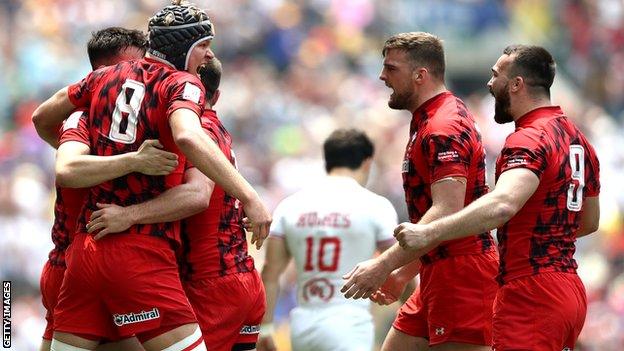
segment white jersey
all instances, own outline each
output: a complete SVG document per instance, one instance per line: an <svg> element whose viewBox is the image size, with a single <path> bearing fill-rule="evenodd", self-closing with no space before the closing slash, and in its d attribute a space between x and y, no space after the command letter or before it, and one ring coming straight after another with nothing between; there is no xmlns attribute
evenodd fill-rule
<svg viewBox="0 0 624 351"><path fill-rule="evenodd" d="M328 176L322 181L298 192L283 200L274 211L271 235L285 239L288 250L295 261L297 273L297 299L300 307L323 307L337 305L353 305L368 308L370 301L362 299L356 300L344 298L339 289L345 284L342 276L347 273L359 263L372 257L377 247L394 243L393 231L398 221L396 210L388 200L362 187L352 177Z"/></svg>

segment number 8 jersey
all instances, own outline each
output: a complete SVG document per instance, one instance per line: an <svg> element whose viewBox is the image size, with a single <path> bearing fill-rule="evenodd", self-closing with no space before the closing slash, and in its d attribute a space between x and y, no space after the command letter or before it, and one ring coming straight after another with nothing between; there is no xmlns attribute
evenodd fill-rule
<svg viewBox="0 0 624 351"><path fill-rule="evenodd" d="M133 173L98 185L90 189L86 202L78 221L78 231L86 234L86 221L97 208L96 203L110 203L126 206L143 202L155 197L169 188L180 184L183 180L184 158L175 144L168 121L169 116L177 109L187 108L202 116L204 101L204 89L198 78L158 61L147 58L137 61L129 61L94 71L78 83L70 86L68 90L69 99L75 106L89 109L88 119L83 123L76 123L76 128L66 128L61 138L61 143L69 140L83 142L90 146L91 154L102 156L117 155L137 150L146 139L159 139L165 150L177 153L179 157L177 168L167 176L150 176L138 173ZM179 242L179 222L133 225L127 232L167 237Z"/></svg>
<svg viewBox="0 0 624 351"><path fill-rule="evenodd" d="M598 196L600 188L599 177L599 161L593 148L576 126L566 117L558 105L535 109L516 121L516 129L507 138L496 165L496 178L509 169L520 168L527 168L536 174L540 180L539 186L520 211L497 231L500 253L500 266L498 280L501 285L515 278L546 272L563 272L576 273L577 264L573 257L575 250L576 233L580 225L583 198Z"/></svg>
<svg viewBox="0 0 624 351"><path fill-rule="evenodd" d="M346 300L339 291L344 282L342 276L362 261L372 258L377 247L391 244L395 241L393 231L397 224L397 214L391 203L386 199L362 187L352 178L340 176L327 176L323 181L302 190L283 200L274 211L271 236L283 238L290 253L294 259L297 273L297 298L299 306L308 307L316 306L321 307L340 304L369 306L370 300Z"/></svg>

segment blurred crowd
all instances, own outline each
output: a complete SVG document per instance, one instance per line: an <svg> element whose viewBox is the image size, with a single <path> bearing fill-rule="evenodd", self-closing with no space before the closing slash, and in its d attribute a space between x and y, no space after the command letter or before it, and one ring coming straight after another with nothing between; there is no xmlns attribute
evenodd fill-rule
<svg viewBox="0 0 624 351"><path fill-rule="evenodd" d="M492 66L508 43L531 43L543 45L554 53L559 67L552 96L589 136L601 158L601 231L577 242L577 257L588 294L589 310L578 350L621 350L624 346L624 215L624 139L624 1L620 0L248 0L196 0L197 4L207 9L217 29L212 48L223 63L222 98L215 107L233 136L240 170L251 181L272 209L281 199L324 174L320 145L326 136L337 127L357 127L366 131L376 143L375 167L369 187L392 201L403 220L407 219L400 174L401 161L408 134L409 113L389 110L386 103L390 92L377 77L381 68L381 48L386 37L397 32L421 30L435 33L445 41L447 56L447 79L448 87L463 98L479 122L487 149L490 179L495 158L513 125L498 126L492 121L494 103L485 86ZM63 86L81 79L90 70L85 47L91 32L112 25L146 30L148 18L164 5L166 0L0 0L0 121L0 277L13 282L13 347L17 350L36 350L44 325L39 293L39 274L51 245L49 236L52 217L54 151L37 137L29 117L37 104ZM294 302L293 277L285 277L277 313L282 350L288 350L287 319ZM380 339L389 327L396 306L375 309ZM262 266L262 251L254 253L258 268Z"/></svg>

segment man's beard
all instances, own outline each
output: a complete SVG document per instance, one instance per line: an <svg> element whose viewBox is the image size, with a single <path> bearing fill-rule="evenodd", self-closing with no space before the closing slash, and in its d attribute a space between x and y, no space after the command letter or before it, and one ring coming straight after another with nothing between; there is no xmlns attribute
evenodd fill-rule
<svg viewBox="0 0 624 351"><path fill-rule="evenodd" d="M388 105L391 109L400 110L410 110L411 100L411 93L406 93L400 94L395 91L390 97L389 102L388 100Z"/></svg>
<svg viewBox="0 0 624 351"><path fill-rule="evenodd" d="M500 92L495 94L491 89L490 93L494 96L495 100L495 111L494 120L499 124L503 124L508 123L513 121L513 117L510 112L510 96L508 90L508 84L506 84Z"/></svg>

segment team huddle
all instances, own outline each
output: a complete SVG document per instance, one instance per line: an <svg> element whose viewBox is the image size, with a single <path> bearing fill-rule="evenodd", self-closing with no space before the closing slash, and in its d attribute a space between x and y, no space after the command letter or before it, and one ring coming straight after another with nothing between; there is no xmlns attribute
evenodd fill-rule
<svg viewBox="0 0 624 351"><path fill-rule="evenodd" d="M366 189L375 149L371 140L359 129L338 129L322 144L327 177L284 199L271 215L253 188L237 171L231 136L215 112L223 67L210 48L216 32L206 12L191 4L175 0L149 19L148 33L115 27L94 32L87 49L93 71L78 83L64 87L37 108L32 118L39 135L57 150L55 221L51 232L54 245L41 275L41 293L48 320L40 350L67 351L96 350L224 350L275 350L273 319L281 275L293 258L297 271L297 306L291 313L291 341L293 350L372 350L375 341L370 302L386 305L395 302L417 274L421 284L399 310L381 350L573 350L585 320L587 304L584 286L576 273L575 240L597 230L599 218L599 161L593 148L582 133L549 98L555 74L555 61L544 47L509 45L492 67L492 77L486 86L495 99L495 122L516 124L496 161L496 188L490 191L485 179L485 153L478 127L464 103L445 87L445 57L441 40L430 33L412 32L392 35L382 47L383 67L379 78L392 90L388 107L412 112L410 129L401 170L409 222L398 224L397 213L388 200ZM247 249L247 232L257 248L265 246L266 262L260 275ZM490 234L496 228L497 243Z"/></svg>

